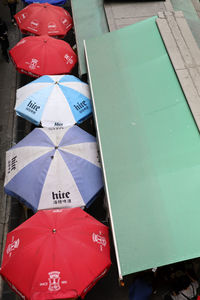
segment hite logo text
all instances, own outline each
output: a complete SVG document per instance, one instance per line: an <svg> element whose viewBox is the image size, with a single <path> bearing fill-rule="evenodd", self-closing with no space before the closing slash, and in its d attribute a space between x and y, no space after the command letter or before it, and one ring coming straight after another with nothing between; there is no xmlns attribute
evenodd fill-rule
<svg viewBox="0 0 200 300"><path fill-rule="evenodd" d="M54 205L55 204L60 204L71 203L70 194L70 192L63 192L60 191L56 192L52 192L52 197Z"/></svg>
<svg viewBox="0 0 200 300"><path fill-rule="evenodd" d="M74 105L75 109L81 113L89 108L88 107L88 106L85 100L83 100L83 101L79 103L78 101L76 105Z"/></svg>
<svg viewBox="0 0 200 300"><path fill-rule="evenodd" d="M39 106L34 102L33 102L30 100L26 108L26 110L27 110L32 113L35 114L36 113L39 108L40 110L40 106Z"/></svg>

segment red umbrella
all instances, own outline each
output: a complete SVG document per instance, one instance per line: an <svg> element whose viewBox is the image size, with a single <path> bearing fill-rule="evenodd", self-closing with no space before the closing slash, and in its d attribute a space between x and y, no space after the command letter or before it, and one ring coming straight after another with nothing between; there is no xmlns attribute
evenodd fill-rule
<svg viewBox="0 0 200 300"><path fill-rule="evenodd" d="M110 257L110 251L108 231L107 227L89 215L80 208L73 208L69 209L43 210L37 212L36 214L14 230L8 234L3 257L2 266L0 272L2 276L14 290L24 299L38 300L51 299L76 298L79 296L83 299L87 293L101 277L103 277L108 270L111 264Z"/></svg>
<svg viewBox="0 0 200 300"><path fill-rule="evenodd" d="M64 8L51 5L47 3L42 4L38 3L34 3L29 5L20 11L15 15L15 19L22 33L30 33L34 35L44 35L57 36L63 38L66 34L72 27L73 23L72 24L72 19L70 15Z"/></svg>
<svg viewBox="0 0 200 300"><path fill-rule="evenodd" d="M62 40L60 40L50 37L47 34L42 36L36 36L26 37L20 40L9 52L12 59L17 69L21 73L25 73L29 75L34 77L38 77L44 75L54 75L65 74L70 73L77 61L77 56L74 52L69 44Z"/></svg>

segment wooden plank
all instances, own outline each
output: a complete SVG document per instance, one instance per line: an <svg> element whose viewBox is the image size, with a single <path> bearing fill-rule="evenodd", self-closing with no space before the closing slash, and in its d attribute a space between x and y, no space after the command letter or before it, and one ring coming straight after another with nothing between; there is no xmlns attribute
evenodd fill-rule
<svg viewBox="0 0 200 300"><path fill-rule="evenodd" d="M194 60L195 60L195 63L200 66L200 50L189 27L188 24L185 19L183 14L178 14L178 12L175 13L175 18L180 30L182 35L184 38L188 48L189 48Z"/></svg>
<svg viewBox="0 0 200 300"><path fill-rule="evenodd" d="M169 55L181 85L194 119L200 132L200 70L199 66L200 60L200 50L197 45L195 40L186 21L182 12L167 12L158 15L157 24Z"/></svg>
<svg viewBox="0 0 200 300"><path fill-rule="evenodd" d="M199 96L200 96L200 73L198 69L199 68L189 68L189 71L193 82L195 86Z"/></svg>
<svg viewBox="0 0 200 300"><path fill-rule="evenodd" d="M194 62L189 50L181 33L178 26L173 13L166 13L166 19L170 28L174 38L178 47L182 57L183 57L184 63L188 65L189 66L193 66L194 64Z"/></svg>
<svg viewBox="0 0 200 300"><path fill-rule="evenodd" d="M187 69L183 70L177 70L177 74L182 87L184 93L186 97L190 108L198 128L200 128L200 97L195 86L193 81L191 78L190 74Z"/></svg>
<svg viewBox="0 0 200 300"><path fill-rule="evenodd" d="M169 27L166 19L157 18L156 21L166 48L172 62L175 69L184 69L185 67L182 57L173 36L171 31Z"/></svg>

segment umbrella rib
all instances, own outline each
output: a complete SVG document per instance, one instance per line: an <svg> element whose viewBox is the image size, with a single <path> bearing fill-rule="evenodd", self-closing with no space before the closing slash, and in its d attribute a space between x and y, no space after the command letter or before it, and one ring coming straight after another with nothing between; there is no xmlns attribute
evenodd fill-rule
<svg viewBox="0 0 200 300"><path fill-rule="evenodd" d="M63 234L61 238L64 240L69 240L69 239L75 243L78 244L76 243L81 243L75 238L73 238L73 236L66 235L66 234L67 233ZM79 229L80 227L80 222L78 226L78 224L77 225L75 224L69 228L66 229L69 230L69 232L76 227ZM89 244L89 248L92 249L92 253L93 251L95 255L96 251L96 248L95 250L92 243L90 246ZM84 244L80 244L84 246L84 248L88 248L88 245ZM83 233L83 227L81 227L82 229L81 231L83 235L84 231ZM97 229L99 226L100 225L96 225ZM86 235L89 233L87 232L84 234ZM91 236L91 241L92 239L92 234ZM65 230L65 229L63 230L64 232ZM105 256L107 257L108 256L104 255ZM59 235L59 230L58 233ZM78 219L77 222L78 223Z"/></svg>

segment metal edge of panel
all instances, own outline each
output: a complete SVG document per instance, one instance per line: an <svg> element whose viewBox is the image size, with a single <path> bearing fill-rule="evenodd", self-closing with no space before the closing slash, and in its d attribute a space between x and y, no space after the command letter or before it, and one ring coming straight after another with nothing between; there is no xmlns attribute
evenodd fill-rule
<svg viewBox="0 0 200 300"><path fill-rule="evenodd" d="M83 41L86 59L86 63L88 71L88 76L92 99L93 105L93 112L95 117L96 123L96 128L97 132L99 149L101 158L103 174L104 178L105 188L108 202L109 212L112 230L113 235L113 239L115 250L117 263L119 276L119 280L122 281L123 281L123 277L122 275L119 257L118 248L115 234L115 230L112 213L110 200L106 177L104 161L103 156L101 143L99 131L99 126L98 126L96 109L94 99L94 95L92 87L92 83L89 65L88 60L87 48L86 47L85 40Z"/></svg>

